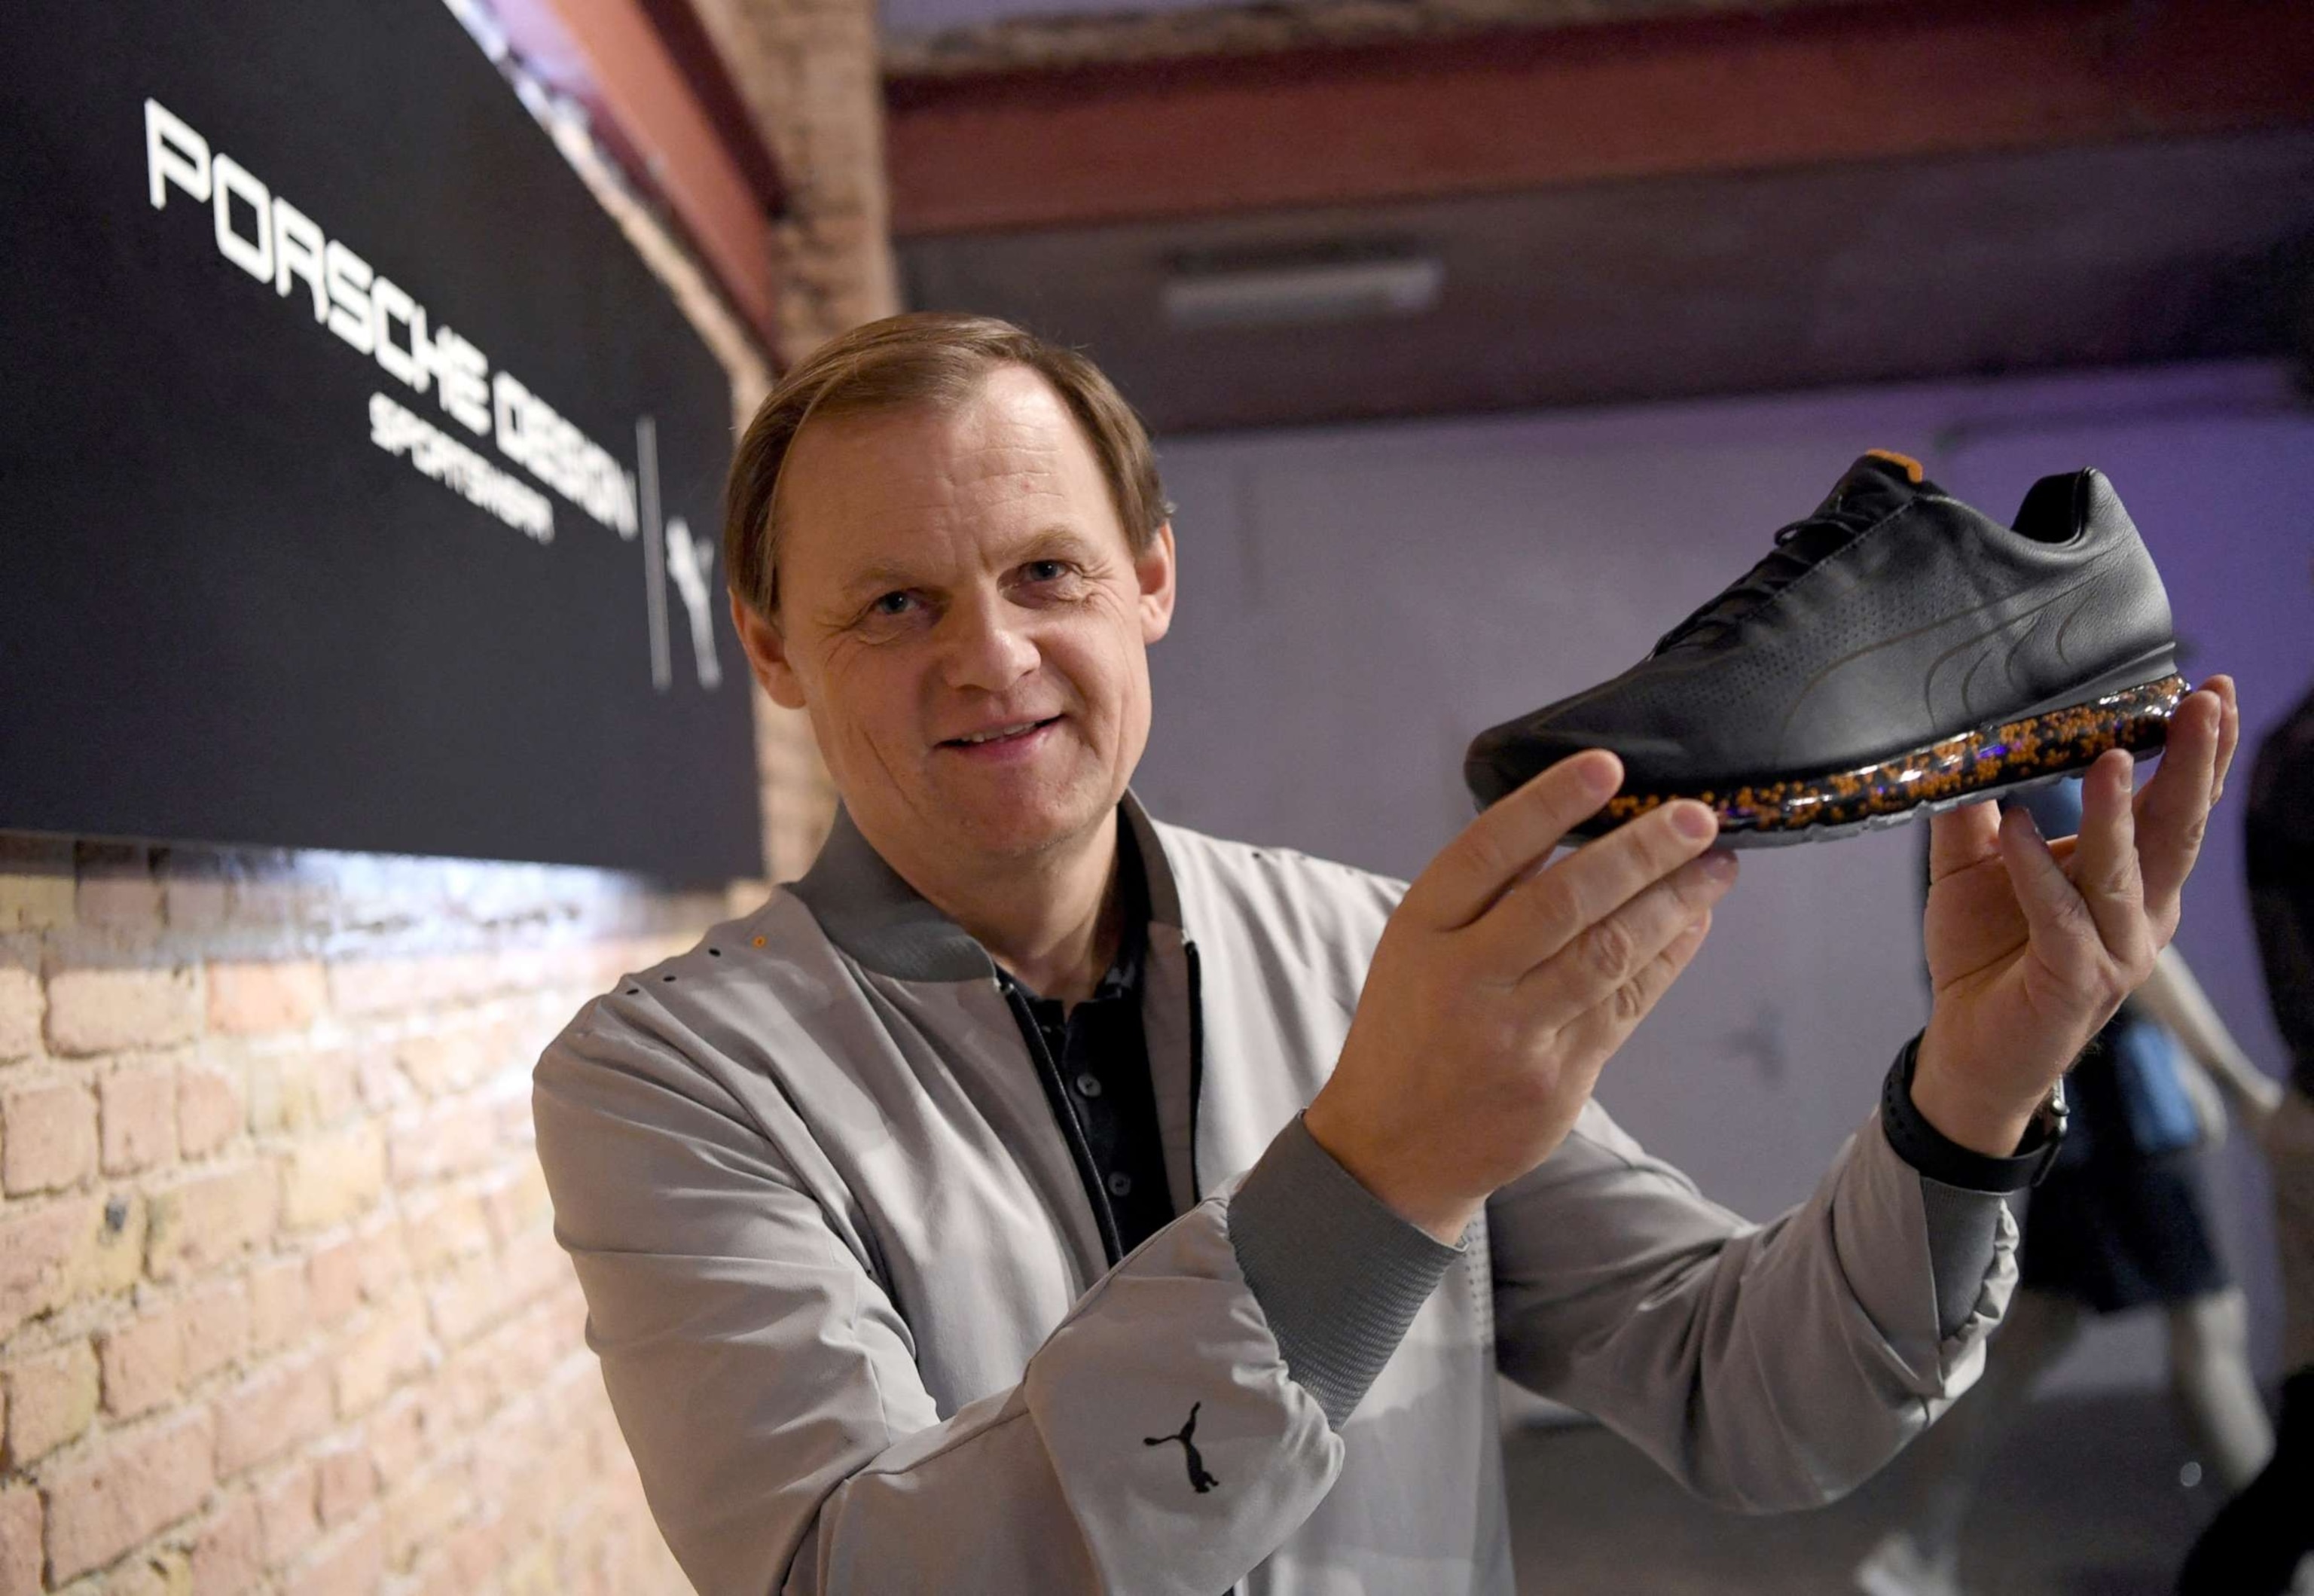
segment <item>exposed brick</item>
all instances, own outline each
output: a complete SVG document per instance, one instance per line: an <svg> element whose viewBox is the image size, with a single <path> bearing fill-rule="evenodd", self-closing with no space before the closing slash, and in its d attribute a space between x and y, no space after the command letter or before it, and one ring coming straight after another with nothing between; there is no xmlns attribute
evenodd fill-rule
<svg viewBox="0 0 2314 1596"><path fill-rule="evenodd" d="M241 1132L246 1115L240 1086L233 1074L209 1065L189 1065L177 1078L175 1107L180 1144L185 1158L201 1158L217 1150Z"/></svg>
<svg viewBox="0 0 2314 1596"><path fill-rule="evenodd" d="M236 1279L216 1283L185 1298L176 1310L181 1336L184 1378L189 1384L196 1382L243 1356L252 1340L248 1297L243 1282Z"/></svg>
<svg viewBox="0 0 2314 1596"><path fill-rule="evenodd" d="M491 1363L485 1351L495 1336L478 1338L449 1354L443 1369L430 1379L427 1389L440 1398L453 1427L462 1433L472 1431L503 1403L509 1392L499 1370Z"/></svg>
<svg viewBox="0 0 2314 1596"><path fill-rule="evenodd" d="M150 1314L103 1335L98 1341L104 1409L117 1418L133 1417L176 1399L183 1383L183 1358L179 1316L173 1308Z"/></svg>
<svg viewBox="0 0 2314 1596"><path fill-rule="evenodd" d="M376 1472L367 1450L359 1446L346 1446L324 1452L317 1461L317 1503L321 1522L331 1528L346 1521L369 1503L376 1495Z"/></svg>
<svg viewBox="0 0 2314 1596"><path fill-rule="evenodd" d="M43 1590L42 1508L39 1493L28 1486L0 1487L0 1596L39 1596Z"/></svg>
<svg viewBox="0 0 2314 1596"><path fill-rule="evenodd" d="M392 1132L392 1169L394 1185L402 1186L477 1169L488 1164L496 1151L498 1131L490 1103L480 1094L469 1094L461 1098L447 1099L426 1114L398 1115Z"/></svg>
<svg viewBox="0 0 2314 1596"><path fill-rule="evenodd" d="M491 1187L484 1195L490 1221L496 1240L503 1246L516 1236L541 1225L551 1212L551 1201L542 1170L534 1157L526 1158L516 1176Z"/></svg>
<svg viewBox="0 0 2314 1596"><path fill-rule="evenodd" d="M252 1269L248 1279L252 1351L262 1354L296 1341L314 1326L305 1259L287 1258L264 1263Z"/></svg>
<svg viewBox="0 0 2314 1596"><path fill-rule="evenodd" d="M171 1045L190 1039L199 1030L201 1005L194 970L188 967L167 969L93 967L61 970L50 976L48 985L48 1030L50 1050L64 1055L87 1054Z"/></svg>
<svg viewBox="0 0 2314 1596"><path fill-rule="evenodd" d="M497 1504L514 1537L528 1537L552 1509L534 1486L543 1461L552 1442L534 1404L525 1409L509 1409L494 1417L479 1433L473 1450L476 1494L481 1500Z"/></svg>
<svg viewBox="0 0 2314 1596"><path fill-rule="evenodd" d="M472 1260L430 1283L428 1292L428 1309L435 1333L446 1347L455 1347L468 1341L483 1327L506 1315L517 1303L521 1282L501 1267L498 1258L487 1255Z"/></svg>
<svg viewBox="0 0 2314 1596"><path fill-rule="evenodd" d="M93 1459L49 1479L45 1487L48 1520L47 1542L54 1578L60 1583L109 1563L196 1509L212 1486L213 1420L204 1409L135 1433L112 1434Z"/></svg>
<svg viewBox="0 0 2314 1596"><path fill-rule="evenodd" d="M365 1431L379 1490L388 1489L409 1477L446 1441L445 1424L436 1405L419 1391L404 1391L387 1401L366 1423Z"/></svg>
<svg viewBox="0 0 2314 1596"><path fill-rule="evenodd" d="M456 1029L405 1038L395 1049L395 1058L404 1075L421 1096L431 1098L466 1089L486 1079L508 1055L502 1034L494 1027Z"/></svg>
<svg viewBox="0 0 2314 1596"><path fill-rule="evenodd" d="M175 1071L168 1067L141 1067L115 1071L100 1080L102 1166L107 1174L127 1174L174 1160L178 1146Z"/></svg>
<svg viewBox="0 0 2314 1596"><path fill-rule="evenodd" d="M184 1552L170 1548L146 1550L108 1573L102 1586L102 1596L192 1596L192 1577L190 1559Z"/></svg>
<svg viewBox="0 0 2314 1596"><path fill-rule="evenodd" d="M363 1299L365 1248L360 1239L349 1238L317 1249L307 1265L310 1310L316 1324L324 1327L334 1325L359 1306Z"/></svg>
<svg viewBox="0 0 2314 1596"><path fill-rule="evenodd" d="M261 1486L258 1496L267 1565L278 1568L293 1561L319 1539L322 1528L317 1513L316 1472L313 1465L300 1461Z"/></svg>
<svg viewBox="0 0 2314 1596"><path fill-rule="evenodd" d="M384 1574L383 1526L374 1518L353 1527L320 1551L287 1583L287 1596L365 1596L376 1590Z"/></svg>
<svg viewBox="0 0 2314 1596"><path fill-rule="evenodd" d="M362 1105L374 1112L385 1113L415 1101L416 1089L400 1070L393 1053L379 1046L355 1053L350 1059L356 1089Z"/></svg>
<svg viewBox="0 0 2314 1596"><path fill-rule="evenodd" d="M281 1221L291 1230L311 1230L343 1222L367 1210L382 1194L384 1179L384 1143L377 1125L365 1121L340 1133L311 1139L296 1146L283 1168Z"/></svg>
<svg viewBox="0 0 2314 1596"><path fill-rule="evenodd" d="M78 1340L49 1352L14 1360L0 1374L7 1388L7 1433L4 1461L9 1468L20 1469L84 1433L95 1415L99 1388L98 1362L87 1341Z"/></svg>
<svg viewBox="0 0 2314 1596"><path fill-rule="evenodd" d="M423 1547L444 1536L467 1508L473 1495L471 1472L459 1459L452 1458L437 1462L390 1495L383 1503L388 1565L399 1570L410 1568Z"/></svg>
<svg viewBox="0 0 2314 1596"><path fill-rule="evenodd" d="M88 1197L57 1203L28 1213L0 1217L0 1339L4 1339L20 1324L75 1297L123 1289L135 1280L146 1231L145 1204L133 1197Z"/></svg>
<svg viewBox="0 0 2314 1596"><path fill-rule="evenodd" d="M340 1013L349 1016L378 1015L420 1008L439 1008L486 994L499 986L496 965L486 955L449 954L414 958L358 958L332 963L326 970L331 1005Z"/></svg>
<svg viewBox="0 0 2314 1596"><path fill-rule="evenodd" d="M69 925L74 918L75 885L72 846L67 841L16 836L0 837L0 932L47 930Z"/></svg>
<svg viewBox="0 0 2314 1596"><path fill-rule="evenodd" d="M216 932L225 929L229 919L230 876L226 856L207 850L171 849L159 851L155 870L163 887L164 919L172 930L181 933Z"/></svg>
<svg viewBox="0 0 2314 1596"><path fill-rule="evenodd" d="M0 965L0 1063L25 1056L39 1051L46 1006L43 990L36 974L30 969Z"/></svg>
<svg viewBox="0 0 2314 1596"><path fill-rule="evenodd" d="M535 1543L525 1548L511 1561L498 1587L502 1596L578 1596L566 1585L551 1547Z"/></svg>
<svg viewBox="0 0 2314 1596"><path fill-rule="evenodd" d="M252 1130L260 1133L279 1130L300 1131L335 1124L348 1117L359 1104L353 1056L342 1051L301 1051L263 1055L249 1061L247 1086L247 1117Z"/></svg>
<svg viewBox="0 0 2314 1596"><path fill-rule="evenodd" d="M211 963L208 973L208 1019L212 1029L231 1034L253 1034L305 1029L317 1018L327 998L322 968L314 961L259 963Z"/></svg>
<svg viewBox="0 0 2314 1596"><path fill-rule="evenodd" d="M196 1536L190 1556L192 1596L233 1596L254 1587L263 1576L265 1562L260 1506L256 1500L246 1495L235 1495L219 1508Z"/></svg>
<svg viewBox="0 0 2314 1596"><path fill-rule="evenodd" d="M490 1575L506 1558L507 1545L500 1523L493 1521L469 1521L457 1527L421 1561L420 1596L464 1596L488 1586Z"/></svg>
<svg viewBox="0 0 2314 1596"><path fill-rule="evenodd" d="M430 1274L455 1261L487 1250L493 1242L492 1230L481 1199L470 1192L446 1191L424 1199L404 1202L404 1230L411 1266L421 1274Z"/></svg>
<svg viewBox="0 0 2314 1596"><path fill-rule="evenodd" d="M337 1408L340 1416L351 1418L373 1408L394 1387L425 1369L433 1352L423 1306L414 1297L379 1310L366 1327L341 1349L335 1368Z"/></svg>
<svg viewBox="0 0 2314 1596"><path fill-rule="evenodd" d="M53 1080L13 1088L0 1095L0 1184L10 1196L72 1186L94 1173L96 1166L96 1102L86 1087L78 1080Z"/></svg>
<svg viewBox="0 0 2314 1596"><path fill-rule="evenodd" d="M284 1454L324 1431L332 1418L331 1380L319 1359L268 1370L243 1382L218 1401L216 1468L220 1477L229 1477Z"/></svg>
<svg viewBox="0 0 2314 1596"><path fill-rule="evenodd" d="M160 882L154 876L147 850L139 846L83 842L77 845L76 915L81 923L115 930L157 930L162 923L163 894Z"/></svg>
<svg viewBox="0 0 2314 1596"><path fill-rule="evenodd" d="M270 1238L277 1220L277 1180L271 1169L264 1164L249 1162L187 1177L151 1195L152 1219L146 1266L156 1281L204 1271Z"/></svg>
<svg viewBox="0 0 2314 1596"><path fill-rule="evenodd" d="M384 1220L358 1233L360 1248L361 1288L364 1300L375 1304L397 1297L412 1274L400 1225Z"/></svg>

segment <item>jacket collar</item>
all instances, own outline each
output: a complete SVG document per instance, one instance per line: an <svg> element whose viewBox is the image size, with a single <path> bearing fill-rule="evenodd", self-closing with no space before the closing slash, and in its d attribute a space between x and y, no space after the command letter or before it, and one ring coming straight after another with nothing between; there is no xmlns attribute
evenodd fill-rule
<svg viewBox="0 0 2314 1596"><path fill-rule="evenodd" d="M791 886L833 943L867 969L903 981L952 982L994 979L995 963L975 938L923 897L880 857L839 804L829 836L806 876ZM1120 816L1133 830L1144 871L1151 921L1180 929L1181 918L1178 889L1157 827L1129 789L1119 804Z"/></svg>

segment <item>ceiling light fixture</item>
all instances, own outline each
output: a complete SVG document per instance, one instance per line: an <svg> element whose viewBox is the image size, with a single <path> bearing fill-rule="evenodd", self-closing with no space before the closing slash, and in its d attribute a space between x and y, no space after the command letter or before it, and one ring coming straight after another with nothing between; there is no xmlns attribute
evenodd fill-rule
<svg viewBox="0 0 2314 1596"><path fill-rule="evenodd" d="M1319 323L1420 315L1435 307L1443 283L1443 266L1434 256L1317 261L1216 269L1178 270L1163 282L1163 309L1168 322L1178 331Z"/></svg>

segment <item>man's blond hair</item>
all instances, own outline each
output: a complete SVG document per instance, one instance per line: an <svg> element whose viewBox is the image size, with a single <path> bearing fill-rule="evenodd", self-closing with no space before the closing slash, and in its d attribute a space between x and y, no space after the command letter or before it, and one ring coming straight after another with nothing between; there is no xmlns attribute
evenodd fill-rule
<svg viewBox="0 0 2314 1596"><path fill-rule="evenodd" d="M776 613L777 489L780 473L796 438L808 421L921 407L951 409L966 403L996 369L1015 365L1038 372L1063 400L1093 450L1131 550L1144 553L1170 516L1145 427L1106 376L1088 358L996 318L927 311L900 314L861 325L819 348L766 395L741 439L729 472L725 500L724 548L728 581L745 604L768 619Z"/></svg>

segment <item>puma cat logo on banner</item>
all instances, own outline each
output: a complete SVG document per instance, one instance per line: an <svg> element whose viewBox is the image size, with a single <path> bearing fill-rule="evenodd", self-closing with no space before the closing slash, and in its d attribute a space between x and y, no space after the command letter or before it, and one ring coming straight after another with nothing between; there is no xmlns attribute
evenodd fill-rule
<svg viewBox="0 0 2314 1596"><path fill-rule="evenodd" d="M1184 1446L1189 1482L1197 1493L1204 1494L1222 1482L1206 1471L1197 1450L1191 1440L1201 1402L1194 1403L1184 1426L1178 1433L1163 1436L1144 1438L1144 1446L1160 1446L1170 1441L1178 1441Z"/></svg>

